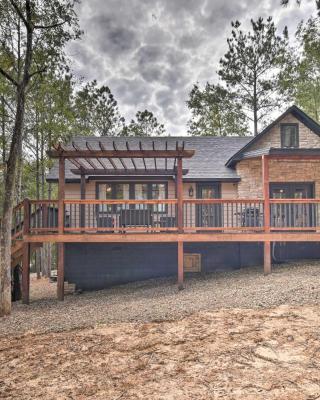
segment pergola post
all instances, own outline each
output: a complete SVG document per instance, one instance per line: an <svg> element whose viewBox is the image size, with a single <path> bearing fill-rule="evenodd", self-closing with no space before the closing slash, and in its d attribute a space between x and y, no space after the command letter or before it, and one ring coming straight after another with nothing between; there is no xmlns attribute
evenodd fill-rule
<svg viewBox="0 0 320 400"><path fill-rule="evenodd" d="M86 187L85 176L82 172L81 174L80 189L80 195L82 200L84 200L86 197ZM84 204L80 206L80 226L83 227L85 226L85 206Z"/></svg>
<svg viewBox="0 0 320 400"><path fill-rule="evenodd" d="M177 163L176 189L177 191L177 221L178 233L183 233L183 181L182 158L178 156ZM184 245L182 241L178 241L178 286L179 290L183 290L184 280L184 256L183 249Z"/></svg>
<svg viewBox="0 0 320 400"><path fill-rule="evenodd" d="M64 228L64 209L65 187L65 160L62 156L59 159L59 172L58 195L58 234L63 236ZM58 245L57 276L57 294L58 300L64 300L64 243L59 241Z"/></svg>
<svg viewBox="0 0 320 400"><path fill-rule="evenodd" d="M29 304L30 280L30 243L24 242L23 244L22 267L22 303ZM23 234L25 235L29 233L30 221L30 204L29 199L24 199L24 217Z"/></svg>
<svg viewBox="0 0 320 400"><path fill-rule="evenodd" d="M182 159L180 156L177 161L177 173L176 177L177 203L177 222L178 232L181 233L183 232L183 182L182 178L183 174L182 167Z"/></svg>
<svg viewBox="0 0 320 400"><path fill-rule="evenodd" d="M270 230L270 199L269 176L269 160L268 156L264 155L262 157L262 171L263 187L264 209L264 232L269 234ZM264 241L264 274L266 275L271 273L271 241Z"/></svg>

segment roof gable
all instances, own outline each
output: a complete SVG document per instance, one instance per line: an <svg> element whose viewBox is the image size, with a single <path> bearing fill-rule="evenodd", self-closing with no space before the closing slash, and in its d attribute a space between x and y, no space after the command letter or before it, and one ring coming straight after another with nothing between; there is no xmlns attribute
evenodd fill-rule
<svg viewBox="0 0 320 400"><path fill-rule="evenodd" d="M274 121L270 124L258 134L249 142L229 159L226 164L227 167L234 167L237 162L241 160L244 153L248 151L253 144L257 142L276 125L289 114L292 114L293 116L317 135L320 136L320 125L299 108L294 105L290 107Z"/></svg>

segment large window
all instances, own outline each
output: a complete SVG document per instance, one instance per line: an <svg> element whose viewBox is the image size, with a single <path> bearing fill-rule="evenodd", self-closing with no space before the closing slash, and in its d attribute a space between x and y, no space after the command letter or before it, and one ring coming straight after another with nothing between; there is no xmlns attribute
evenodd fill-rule
<svg viewBox="0 0 320 400"><path fill-rule="evenodd" d="M98 199L105 200L114 199L121 200L125 200L130 198L130 189L129 184L117 183L113 184L109 183L99 183L97 187L98 189L97 191ZM112 207L104 205L100 205L99 209L101 213L102 212L106 211L111 213ZM121 208L121 205L117 207L119 210L119 207Z"/></svg>
<svg viewBox="0 0 320 400"><path fill-rule="evenodd" d="M152 183L148 182L142 183L102 183L98 182L97 185L97 198L105 200L111 199L115 199L119 200L126 199L145 200L149 199L162 200L166 199L168 196L168 190L167 183ZM164 204L154 205L153 210L157 212L165 212L166 208ZM141 205L137 204L135 207L134 204L131 208L143 209L148 207L146 204L143 208Z"/></svg>
<svg viewBox="0 0 320 400"><path fill-rule="evenodd" d="M163 183L155 183L151 184L151 198L154 199L158 200L162 200L166 199L167 195L167 184ZM165 212L166 210L166 205L164 204L153 205L154 211L161 212Z"/></svg>
<svg viewBox="0 0 320 400"><path fill-rule="evenodd" d="M299 146L299 133L298 124L281 124L281 147L284 148L298 148Z"/></svg>

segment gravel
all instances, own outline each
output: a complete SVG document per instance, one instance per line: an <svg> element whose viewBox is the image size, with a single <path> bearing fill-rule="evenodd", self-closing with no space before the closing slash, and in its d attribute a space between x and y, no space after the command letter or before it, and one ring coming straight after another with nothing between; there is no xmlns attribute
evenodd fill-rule
<svg viewBox="0 0 320 400"><path fill-rule="evenodd" d="M228 272L219 272L185 278L185 290L179 292L174 278L156 279L124 285L110 289L66 296L65 302L58 302L55 297L56 289L56 284L50 283L44 278L37 281L35 277L31 277L31 304L27 306L20 303L14 303L11 316L1 318L0 331L0 336L65 331L74 329L95 327L101 324L120 322L154 322L179 319L199 311L209 311L217 309L240 308L248 308L252 309L273 307L284 304L289 305L320 304L320 269L319 261L307 261L274 266L272 274L264 277L262 267L247 268Z"/></svg>

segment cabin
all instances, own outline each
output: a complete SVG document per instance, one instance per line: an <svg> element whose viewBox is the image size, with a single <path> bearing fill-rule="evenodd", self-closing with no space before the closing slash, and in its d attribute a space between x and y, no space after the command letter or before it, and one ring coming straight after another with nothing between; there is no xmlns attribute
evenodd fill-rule
<svg viewBox="0 0 320 400"><path fill-rule="evenodd" d="M57 271L58 279L57 297L63 301L65 281L73 283L81 290L93 290L133 281L165 276L177 276L178 288L183 288L185 274L225 270L261 264L265 274L270 274L272 262L281 262L294 259L320 258L320 125L296 106L292 106L256 136L242 137L90 137L77 136L67 145L57 145L48 154L57 161L47 176L47 181L58 185L58 200L25 200L14 209L12 266L22 261L22 296L25 303L29 302L29 272L31 251L46 242L58 243Z"/></svg>

